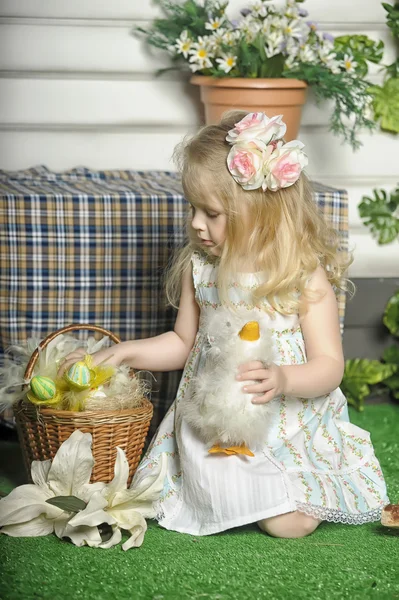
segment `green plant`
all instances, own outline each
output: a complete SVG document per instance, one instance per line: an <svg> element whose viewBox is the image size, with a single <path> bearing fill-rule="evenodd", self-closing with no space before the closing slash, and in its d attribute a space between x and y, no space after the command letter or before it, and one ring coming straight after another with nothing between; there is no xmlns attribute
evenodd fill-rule
<svg viewBox="0 0 399 600"><path fill-rule="evenodd" d="M394 399L399 400L399 288L388 301L383 314L383 322L396 341L384 351L381 361L364 359L352 359L346 361L344 377L341 386L342 391L346 395L348 402L359 410L363 410L365 398L373 391L380 393L389 393ZM399 186L388 194L385 190L375 189L372 197L364 196L358 208L360 216L379 244L391 243L399 239Z"/></svg>
<svg viewBox="0 0 399 600"><path fill-rule="evenodd" d="M399 133L399 57L392 64L384 66L386 72L382 86L377 85L371 86L369 90L373 98L372 104L374 112L374 119L380 122L381 129L395 133ZM399 1L392 5L385 3L381 4L387 12L387 24L398 46L399 42Z"/></svg>
<svg viewBox="0 0 399 600"><path fill-rule="evenodd" d="M355 148L359 146L358 133L360 129L373 129L375 124L371 117L371 106L370 83L365 79L368 69L368 62L380 63L383 55L383 41L376 42L364 35L334 37L319 30L316 24L308 19L308 13L301 5L304 0L286 0L283 8L277 8L268 0L256 0L251 7L241 10L241 20L230 21L225 13L228 3L215 0L183 0L176 2L169 0L157 0L166 17L155 19L149 29L138 28L134 31L144 36L149 44L169 52L173 65L167 69L161 69L158 73L173 69L180 69L214 77L272 78L277 77L297 78L307 82L315 92L317 101L330 100L334 102L330 128L335 134L339 134Z"/></svg>

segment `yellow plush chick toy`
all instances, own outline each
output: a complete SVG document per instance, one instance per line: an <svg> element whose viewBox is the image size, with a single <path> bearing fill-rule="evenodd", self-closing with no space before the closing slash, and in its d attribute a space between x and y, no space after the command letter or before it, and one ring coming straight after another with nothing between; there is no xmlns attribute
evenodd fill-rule
<svg viewBox="0 0 399 600"><path fill-rule="evenodd" d="M272 402L258 405L251 403L254 394L243 393L244 382L235 380L239 366L250 361L261 360L265 365L273 361L273 350L270 330L263 325L258 313L249 311L236 315L223 309L213 311L204 323L204 329L208 344L205 365L199 377L192 380L193 390L190 402L182 403L183 418L198 432L200 436L210 447L209 452L215 453L255 455L251 451L261 447L265 440L266 425L270 419L275 407ZM257 318L249 320L251 316Z"/></svg>

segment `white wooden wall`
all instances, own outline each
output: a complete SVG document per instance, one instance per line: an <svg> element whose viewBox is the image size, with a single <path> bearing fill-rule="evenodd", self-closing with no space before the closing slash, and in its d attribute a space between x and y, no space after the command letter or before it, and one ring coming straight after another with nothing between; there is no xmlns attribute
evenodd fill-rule
<svg viewBox="0 0 399 600"><path fill-rule="evenodd" d="M81 165L94 168L175 169L170 160L173 147L185 133L195 129L200 122L201 112L197 88L189 85L181 75L176 74L155 78L155 70L169 64L167 56L147 47L130 33L137 24L144 26L159 13L152 0L116 0L101 3L93 0L0 0L0 169L22 169L42 164L54 170L62 170ZM328 109L316 107L311 97L305 108L300 136L306 145L310 161L309 173L315 179L333 186L348 189L350 196L350 240L355 249L355 261L351 271L351 277L399 277L399 244L380 247L374 243L358 217L357 206L363 193L370 193L374 185L391 189L399 180L399 138L389 134L362 134L363 147L356 153L327 131ZM394 60L395 49L385 22L385 13L379 0L308 0L304 6L321 28L335 34L346 32L365 33L386 43L386 62ZM230 0L230 16L237 16L240 9L248 4L243 0ZM374 68L373 79L377 82L381 77Z"/></svg>

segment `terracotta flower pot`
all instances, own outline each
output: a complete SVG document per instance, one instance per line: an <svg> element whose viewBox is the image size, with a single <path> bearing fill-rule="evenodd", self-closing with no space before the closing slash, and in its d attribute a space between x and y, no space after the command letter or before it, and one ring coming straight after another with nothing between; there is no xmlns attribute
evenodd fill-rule
<svg viewBox="0 0 399 600"><path fill-rule="evenodd" d="M258 78L217 78L205 76L193 76L190 80L192 84L201 86L201 99L205 106L205 114L206 124L213 124L218 122L225 111L232 109L241 109L250 112L264 111L268 117L282 114L284 121L287 125L286 141L295 139L298 133L303 105L306 100L307 84L301 80L285 78L270 78L266 79Z"/></svg>

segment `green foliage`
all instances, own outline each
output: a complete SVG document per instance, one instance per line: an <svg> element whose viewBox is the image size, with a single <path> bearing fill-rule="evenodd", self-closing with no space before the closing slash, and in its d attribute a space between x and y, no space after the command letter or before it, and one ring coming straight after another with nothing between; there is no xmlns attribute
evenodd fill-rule
<svg viewBox="0 0 399 600"><path fill-rule="evenodd" d="M382 5L387 12L387 24L395 38L399 39L399 2L397 2L393 5L383 2Z"/></svg>
<svg viewBox="0 0 399 600"><path fill-rule="evenodd" d="M391 334L398 337L399 335L399 290L397 290L393 296L389 300L385 308L383 319L384 324L389 330Z"/></svg>
<svg viewBox="0 0 399 600"><path fill-rule="evenodd" d="M358 207L359 213L364 223L370 230L372 234L377 240L379 244L386 244L395 240L399 235L399 217L396 216L399 205L399 186L388 195L384 189L373 189L373 197L364 196Z"/></svg>
<svg viewBox="0 0 399 600"><path fill-rule="evenodd" d="M312 87L318 100L333 100L334 106L330 124L331 131L351 144L354 149L359 148L358 131L365 128L370 130L374 128L374 122L368 117L371 99L369 91L370 83L364 79L368 71L368 62L379 63L382 58L384 45L382 41L373 41L365 35L339 36L334 43L314 25L310 26L292 2L277 8L267 0L262 0L264 12L245 10L245 20L238 25L230 21L225 12L228 2L221 4L215 0L157 0L165 15L164 19L155 19L147 30L141 27L134 30L144 36L149 44L168 52L173 63L170 68L158 70L158 74L173 69L179 69L216 77L272 78L297 77ZM301 24L301 33L299 37L293 31ZM353 71L347 63L347 58L351 64L357 63ZM384 123L388 118L384 112Z"/></svg>
<svg viewBox="0 0 399 600"><path fill-rule="evenodd" d="M398 367L397 371L390 377L383 381L384 386L386 386L389 390L394 399L399 400L399 345L392 345L384 351L383 359L386 363L390 363ZM399 318L396 323L399 328ZM397 291L396 296L399 294Z"/></svg>
<svg viewBox="0 0 399 600"><path fill-rule="evenodd" d="M393 375L398 369L398 365L389 364L385 364L377 360L359 359L346 360L345 367L344 377L341 385L341 389L347 399L348 403L352 405L360 411L364 410L364 400L370 393L370 386L380 383Z"/></svg>
<svg viewBox="0 0 399 600"><path fill-rule="evenodd" d="M383 41L376 42L365 35L345 35L336 37L334 41L334 47L336 52L342 56L348 55L352 55L357 65L354 70L362 77L365 77L368 73L368 61L377 64L383 59L384 45Z"/></svg>
<svg viewBox="0 0 399 600"><path fill-rule="evenodd" d="M380 125L382 129L390 132L399 133L399 77L391 77L381 86L375 85L370 87L369 91L373 98L373 102L372 103L376 120L381 119Z"/></svg>
<svg viewBox="0 0 399 600"><path fill-rule="evenodd" d="M360 146L357 136L358 129L364 128L372 130L376 124L367 117L365 101L358 100L367 98L367 91L369 86L367 82L350 73L343 73L337 74L333 73L321 65L308 64L302 63L298 69L285 72L285 77L291 77L305 80L312 88L318 103L327 100L334 100L333 112L330 121L330 130L335 134L340 135L356 149Z"/></svg>
<svg viewBox="0 0 399 600"><path fill-rule="evenodd" d="M381 129L387 131L395 133L399 133L399 57L392 64L384 66L385 72L384 82L382 86L376 85L370 87L369 91L373 98L372 106L373 106L375 120L380 122ZM396 40L399 40L399 1L392 5L385 3L381 4L387 12L387 24Z"/></svg>
<svg viewBox="0 0 399 600"><path fill-rule="evenodd" d="M344 375L341 387L349 402L359 410L363 410L364 400L371 392L371 385L379 392L388 391L393 398L399 400L399 344L394 344L384 351L381 361L362 359L347 360ZM384 189L373 189L373 197L364 196L358 208L363 221L380 244L391 243L399 239L399 186L388 195ZM383 322L393 336L399 337L399 289L388 301L384 311Z"/></svg>
<svg viewBox="0 0 399 600"><path fill-rule="evenodd" d="M87 505L84 501L80 499L75 496L58 496L47 499L46 502L59 508L62 510L69 512L78 512L85 509Z"/></svg>

